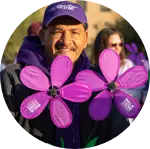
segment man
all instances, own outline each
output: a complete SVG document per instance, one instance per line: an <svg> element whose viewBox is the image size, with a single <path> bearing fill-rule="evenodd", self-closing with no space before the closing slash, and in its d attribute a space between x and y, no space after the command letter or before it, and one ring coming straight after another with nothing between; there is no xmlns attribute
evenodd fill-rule
<svg viewBox="0 0 150 149"><path fill-rule="evenodd" d="M30 120L25 119L20 113L20 105L25 98L30 95L36 91L29 89L22 84L19 77L20 71L27 65L33 65L39 68L48 76L50 71L49 69L52 61L56 56L61 55L65 55L69 57L74 64L73 72L69 78L66 82L67 83L73 82L78 72L85 69L90 69L90 64L83 50L86 47L88 38L88 33L87 29L88 25L86 16L81 6L77 4L66 1L55 3L47 7L44 16L42 27L40 31L40 39L37 35L33 38L25 38L22 47L21 46L17 59L18 63L12 66L5 69L2 74L2 90L7 104L10 110L15 118L20 124L23 128L27 130L30 134L39 139L47 143L60 147L64 144L64 148L82 148L86 146L92 139L96 140L94 144L96 145L101 144L115 137L125 130L129 125L125 118L119 114L114 105L108 118L102 121L95 121L90 118L88 111L89 104L95 94L92 95L91 99L84 103L79 104L70 102L65 100L66 103L69 107L73 115L73 121L71 125L67 128L63 129L57 128L52 122L49 113L49 107L46 108L37 118Z"/></svg>

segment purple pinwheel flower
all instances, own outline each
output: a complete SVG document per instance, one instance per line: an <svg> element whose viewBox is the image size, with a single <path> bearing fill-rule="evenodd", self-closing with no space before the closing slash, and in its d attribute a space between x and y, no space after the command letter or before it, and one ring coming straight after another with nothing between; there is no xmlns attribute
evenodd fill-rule
<svg viewBox="0 0 150 149"><path fill-rule="evenodd" d="M39 92L27 97L22 103L20 109L23 116L28 119L32 119L35 118L40 115L47 105L49 103L50 112L51 118L55 125L60 128L65 128L69 126L71 124L72 120L72 114L70 110L66 104L62 99L63 98L73 102L78 102L78 103L87 101L91 95L92 92L90 88L86 85L82 83L75 82L64 86L63 85L70 75L72 71L73 65L70 59L66 56L58 56L53 62L51 66L51 70L50 74L51 84L50 82L46 75L38 68L34 66L27 66L21 70L20 78L23 84L29 88L40 91L41 92Z"/></svg>
<svg viewBox="0 0 150 149"><path fill-rule="evenodd" d="M105 49L101 54L99 58L99 65L103 74L105 78L105 79L95 72L90 70L84 70L78 73L76 77L76 81L78 82L82 82L88 84L91 88L93 92L100 91L102 91L96 95L92 101L89 107L89 113L91 117L95 120L102 120L106 118L109 114L111 110L112 101L114 100L114 102L120 113L124 116L128 118L135 118L139 112L140 110L140 105L136 99L123 91L121 89L125 88L127 89L134 88L140 86L144 84L148 78L148 76L147 72L144 67L140 66L135 66L129 69L125 72L118 78L117 77L118 72L120 67L120 59L118 54L114 51L110 49Z"/></svg>
<svg viewBox="0 0 150 149"><path fill-rule="evenodd" d="M125 44L125 48L130 52L132 53L127 57L132 61L133 61L134 64L143 66L143 64L141 60L143 59L146 60L146 57L142 52L138 52L138 49L136 44L134 43L130 44Z"/></svg>

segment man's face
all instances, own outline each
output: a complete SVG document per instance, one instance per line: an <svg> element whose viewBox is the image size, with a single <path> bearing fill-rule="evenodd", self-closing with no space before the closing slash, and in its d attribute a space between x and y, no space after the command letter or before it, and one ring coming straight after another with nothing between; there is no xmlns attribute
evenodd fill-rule
<svg viewBox="0 0 150 149"><path fill-rule="evenodd" d="M70 17L66 16L64 17L60 17L51 22L47 29L44 30L44 34L43 43L45 47L45 51L49 58L52 59L59 55L63 55L67 56L71 59L73 63L77 60L85 47L86 47L87 43L88 34L85 30L82 24L76 20Z"/></svg>

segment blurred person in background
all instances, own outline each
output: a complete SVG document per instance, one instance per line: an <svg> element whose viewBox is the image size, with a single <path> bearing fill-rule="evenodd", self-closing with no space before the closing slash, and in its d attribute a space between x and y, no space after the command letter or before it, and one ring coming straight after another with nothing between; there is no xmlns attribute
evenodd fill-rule
<svg viewBox="0 0 150 149"><path fill-rule="evenodd" d="M119 75L123 74L125 71L134 66L133 62L130 60L126 58L126 56L124 48L124 39L122 33L117 30L113 28L105 28L101 30L97 35L95 39L93 47L92 56L91 62L94 64L98 64L99 56L101 52L105 49L109 48L117 52L120 57L121 61L119 73Z"/></svg>
<svg viewBox="0 0 150 149"><path fill-rule="evenodd" d="M40 31L42 28L42 22L35 22L31 23L31 24L28 29L27 32L28 33L27 36L39 36Z"/></svg>
<svg viewBox="0 0 150 149"><path fill-rule="evenodd" d="M29 41L31 38L31 41L33 37L33 39L37 37L34 36L39 36L40 31L42 28L42 22L34 22L30 24L27 30L27 36L24 38L23 45L25 41L26 42L29 38ZM17 55L14 60L14 64L17 63Z"/></svg>

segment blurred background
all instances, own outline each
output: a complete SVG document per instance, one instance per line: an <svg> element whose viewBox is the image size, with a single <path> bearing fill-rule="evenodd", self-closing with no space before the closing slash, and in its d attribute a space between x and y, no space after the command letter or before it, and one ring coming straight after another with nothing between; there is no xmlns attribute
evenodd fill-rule
<svg viewBox="0 0 150 149"><path fill-rule="evenodd" d="M93 43L96 36L99 31L105 27L113 27L117 29L122 32L123 35L125 40L125 43L130 43L128 44L134 43L136 44L138 48L138 52L144 53L147 58L147 54L143 44L139 36L132 26L127 21L114 11L109 8L99 4L87 1L69 0L76 3L79 3L84 9L86 13L88 19L89 27L88 29L89 33L88 47L86 49L87 56L91 59L91 52L93 48ZM47 6L46 6L42 8L33 13L24 20L15 30L8 41L8 42L5 48L1 62L1 70L5 68L5 67L14 63L16 56L25 36L27 35L27 30L32 22L42 22L42 17L43 19L44 12ZM127 56L129 54L127 50L126 51Z"/></svg>

